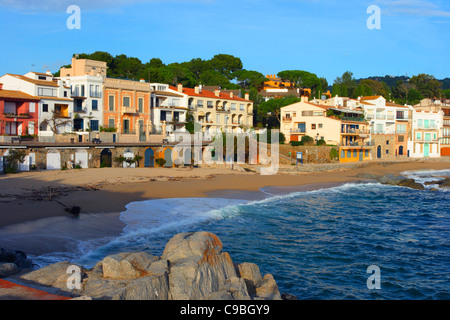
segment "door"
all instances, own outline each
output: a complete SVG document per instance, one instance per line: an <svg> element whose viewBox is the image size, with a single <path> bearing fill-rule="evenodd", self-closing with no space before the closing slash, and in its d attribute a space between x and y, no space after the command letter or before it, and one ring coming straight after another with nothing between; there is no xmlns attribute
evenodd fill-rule
<svg viewBox="0 0 450 320"><path fill-rule="evenodd" d="M73 120L74 122L74 131L82 131L84 128L84 122L82 118L78 118Z"/></svg>
<svg viewBox="0 0 450 320"><path fill-rule="evenodd" d="M4 161L2 156L0 156L0 172L3 172L3 165Z"/></svg>
<svg viewBox="0 0 450 320"><path fill-rule="evenodd" d="M79 165L80 167L84 169L88 168L88 154L86 150L77 150L75 153L75 165Z"/></svg>
<svg viewBox="0 0 450 320"><path fill-rule="evenodd" d="M152 148L149 148L145 150L145 155L144 153L145 161L145 167L154 167L154 152Z"/></svg>
<svg viewBox="0 0 450 320"><path fill-rule="evenodd" d="M61 158L60 153L56 150L49 150L47 154L47 170L60 170L61 168Z"/></svg>
<svg viewBox="0 0 450 320"><path fill-rule="evenodd" d="M359 150L359 161L362 162L363 160L363 153L364 151L363 150Z"/></svg>
<svg viewBox="0 0 450 320"><path fill-rule="evenodd" d="M429 143L425 143L424 146L424 157L429 157L430 153L430 147Z"/></svg>
<svg viewBox="0 0 450 320"><path fill-rule="evenodd" d="M380 159L381 157L381 148L380 144L377 148L377 158Z"/></svg>
<svg viewBox="0 0 450 320"><path fill-rule="evenodd" d="M23 162L19 164L19 171L29 171L31 166L31 157L29 155L25 156L25 157Z"/></svg>
<svg viewBox="0 0 450 320"><path fill-rule="evenodd" d="M173 167L172 154L172 150L171 148L167 148L164 152L164 159L166 160L165 167Z"/></svg>
<svg viewBox="0 0 450 320"><path fill-rule="evenodd" d="M189 166L192 162L192 153L190 148L186 148L185 150L184 148L184 164L185 166Z"/></svg>
<svg viewBox="0 0 450 320"><path fill-rule="evenodd" d="M399 153L398 151L399 156L402 156L404 151L403 152L404 148L405 147L401 146L399 148Z"/></svg>
<svg viewBox="0 0 450 320"><path fill-rule="evenodd" d="M142 141L146 141L145 130L144 126L144 122L143 120L139 120L139 140Z"/></svg>
<svg viewBox="0 0 450 320"><path fill-rule="evenodd" d="M128 159L134 159L134 153L132 149L128 148L124 151L124 157ZM134 163L130 165L126 162L124 162L123 165L124 168L135 168L136 166L136 164Z"/></svg>
<svg viewBox="0 0 450 320"><path fill-rule="evenodd" d="M108 149L103 149L100 155L100 161L101 159L100 166L103 167L112 167L112 152Z"/></svg>
<svg viewBox="0 0 450 320"><path fill-rule="evenodd" d="M123 134L129 134L130 132L130 121L128 120L123 120Z"/></svg>

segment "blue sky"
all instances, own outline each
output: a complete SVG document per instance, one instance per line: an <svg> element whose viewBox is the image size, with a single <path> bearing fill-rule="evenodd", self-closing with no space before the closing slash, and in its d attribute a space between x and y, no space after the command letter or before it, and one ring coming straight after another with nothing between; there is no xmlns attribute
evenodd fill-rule
<svg viewBox="0 0 450 320"><path fill-rule="evenodd" d="M189 61L194 58L210 59L217 53L231 54L241 58L245 69L256 70L264 74L275 74L282 70L297 69L309 71L326 78L330 84L347 70L351 70L356 78L378 75L415 75L419 73L429 73L440 79L450 76L450 65L448 61L450 49L450 1L440 0L264 0L94 0L0 0L0 38L2 45L0 52L0 74L9 73L23 74L32 69L36 71L57 71L61 65L68 64L73 53L91 53L97 50L137 57L144 63L157 56L165 63ZM77 4L81 10L81 30L69 30L65 24L70 15L65 11L70 4ZM365 24L370 15L366 9L371 5L378 5L381 10L381 29L369 30Z"/></svg>

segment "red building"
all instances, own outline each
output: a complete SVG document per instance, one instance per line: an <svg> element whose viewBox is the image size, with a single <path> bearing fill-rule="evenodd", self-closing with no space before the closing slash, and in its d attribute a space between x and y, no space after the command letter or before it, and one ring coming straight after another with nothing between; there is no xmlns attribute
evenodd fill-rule
<svg viewBox="0 0 450 320"><path fill-rule="evenodd" d="M0 83L0 135L25 135L27 134L32 135L38 133L38 111L40 98L32 96L20 91L14 90L3 90L3 84Z"/></svg>

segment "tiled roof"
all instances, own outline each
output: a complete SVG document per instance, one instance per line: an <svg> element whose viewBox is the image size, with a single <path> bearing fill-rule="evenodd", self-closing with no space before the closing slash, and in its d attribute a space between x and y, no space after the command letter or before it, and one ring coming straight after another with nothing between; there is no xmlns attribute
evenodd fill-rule
<svg viewBox="0 0 450 320"><path fill-rule="evenodd" d="M361 97L361 100L375 100L383 96L379 95L376 95L378 96L367 96Z"/></svg>
<svg viewBox="0 0 450 320"><path fill-rule="evenodd" d="M183 86L183 93L192 96L208 98L219 99L232 100L246 102L252 102L251 100L247 100L239 97L233 96L233 98L231 98L230 94L221 91L218 98L215 94L216 93L203 89L199 94L195 93L195 89L191 88L184 88ZM176 87L171 86L170 89L178 91Z"/></svg>
<svg viewBox="0 0 450 320"><path fill-rule="evenodd" d="M0 99L6 99L8 98L13 99L32 100L40 100L40 98L38 97L33 96L20 91L14 90L2 90L4 89L0 90Z"/></svg>
<svg viewBox="0 0 450 320"><path fill-rule="evenodd" d="M22 75L12 74L6 74L13 77L38 85L45 86L58 87L58 85L56 82L52 81L40 80L32 79Z"/></svg>

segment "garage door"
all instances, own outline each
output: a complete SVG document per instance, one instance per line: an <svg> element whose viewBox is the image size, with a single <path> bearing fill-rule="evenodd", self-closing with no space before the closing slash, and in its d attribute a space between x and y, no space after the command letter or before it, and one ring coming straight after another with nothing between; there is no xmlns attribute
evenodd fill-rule
<svg viewBox="0 0 450 320"><path fill-rule="evenodd" d="M88 154L86 150L77 150L75 154L75 165L80 165L82 169L88 168Z"/></svg>
<svg viewBox="0 0 450 320"><path fill-rule="evenodd" d="M441 147L441 156L450 156L450 147Z"/></svg>
<svg viewBox="0 0 450 320"><path fill-rule="evenodd" d="M55 150L49 150L47 154L47 170L60 170L61 168L61 157L59 152Z"/></svg>

